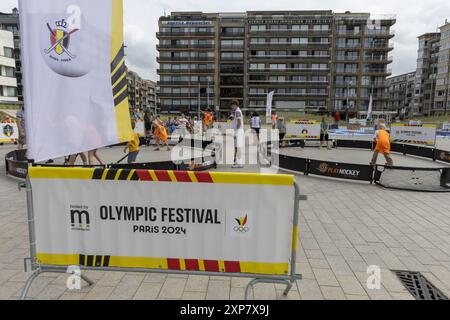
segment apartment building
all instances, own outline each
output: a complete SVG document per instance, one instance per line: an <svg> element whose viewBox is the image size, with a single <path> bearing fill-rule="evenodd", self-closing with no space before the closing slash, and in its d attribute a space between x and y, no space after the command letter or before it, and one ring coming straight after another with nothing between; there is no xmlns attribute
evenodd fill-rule
<svg viewBox="0 0 450 320"><path fill-rule="evenodd" d="M387 88L388 96L387 111L397 111L401 116L408 117L412 115L412 110L414 101L415 81L416 72L412 72L388 78L387 81Z"/></svg>
<svg viewBox="0 0 450 320"><path fill-rule="evenodd" d="M128 70L127 75L129 100L130 110L135 111L144 111L147 109L155 110L157 107L157 98L156 83L152 81L143 79L135 72Z"/></svg>
<svg viewBox="0 0 450 320"><path fill-rule="evenodd" d="M13 33L8 31L0 30L0 103L13 103L18 101L17 94L17 81L15 77L15 70L14 47L14 38Z"/></svg>
<svg viewBox="0 0 450 320"><path fill-rule="evenodd" d="M430 115L434 102L438 57L439 53L440 33L427 33L418 37L419 41L419 45L415 84L414 103L412 111L412 116L425 115Z"/></svg>
<svg viewBox="0 0 450 320"><path fill-rule="evenodd" d="M445 22L447 23L440 28L440 39L438 57L434 103L431 112L434 115L440 115L447 114L450 109L450 48L450 23Z"/></svg>
<svg viewBox="0 0 450 320"><path fill-rule="evenodd" d="M4 13L0 12L0 30L8 31L12 32L13 36L13 56L15 60L15 65L16 67L15 72L15 76L17 80L17 96L19 101L23 101L22 77L21 62L20 45L19 22L19 12L17 8L14 8L11 13Z"/></svg>
<svg viewBox="0 0 450 320"><path fill-rule="evenodd" d="M392 28L396 21L395 16L372 16L368 13L334 13L330 11L253 11L244 13L173 12L170 16L159 18L158 47L160 102L162 112L197 112L199 106L203 109L209 107L224 115L229 112L231 99L239 100L245 111L265 111L267 93L274 91L273 108L279 111L321 112L338 110L355 113L366 110L372 95L374 110L382 110L387 105L386 86L386 77L390 75L389 64L393 61L389 54L393 47L389 40L394 36Z"/></svg>

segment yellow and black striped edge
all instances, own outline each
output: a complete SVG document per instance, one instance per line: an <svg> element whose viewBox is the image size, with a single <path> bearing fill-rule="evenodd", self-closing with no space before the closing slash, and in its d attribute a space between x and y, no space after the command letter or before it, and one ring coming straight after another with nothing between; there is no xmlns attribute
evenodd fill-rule
<svg viewBox="0 0 450 320"><path fill-rule="evenodd" d="M412 128L416 127L421 128L419 127L432 128L437 128L437 126L432 124L413 125L403 124L392 124L393 127L408 127Z"/></svg>
<svg viewBox="0 0 450 320"><path fill-rule="evenodd" d="M202 172L174 171L143 170L125 169L80 168L39 167L32 167L27 171L31 180L38 179L82 180L125 181L166 182L164 183L195 183L218 184L236 184L259 185L288 186L294 186L295 180L294 175L266 174L237 173Z"/></svg>
<svg viewBox="0 0 450 320"><path fill-rule="evenodd" d="M411 144L426 145L433 145L436 143L433 141L427 141L411 140L407 140L393 139L392 142L399 143Z"/></svg>
<svg viewBox="0 0 450 320"><path fill-rule="evenodd" d="M215 260L191 259L155 258L145 257L129 257L75 254L52 254L38 253L37 256L38 263L42 265L61 266L78 265L86 267L103 268L137 268L167 270L187 271L201 271L227 273L240 273L270 275L285 275L289 273L289 262L276 263L256 262L247 262Z"/></svg>
<svg viewBox="0 0 450 320"><path fill-rule="evenodd" d="M123 24L123 0L112 0L112 19L111 42L111 82L116 115L116 123L119 143L131 141L133 137L133 130L131 126L131 121L129 109L128 95L127 72L125 61L124 43Z"/></svg>

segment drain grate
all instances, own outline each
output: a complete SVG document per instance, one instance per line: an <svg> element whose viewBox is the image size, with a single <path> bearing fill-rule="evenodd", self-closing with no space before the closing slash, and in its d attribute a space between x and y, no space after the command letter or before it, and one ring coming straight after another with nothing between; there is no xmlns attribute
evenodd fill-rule
<svg viewBox="0 0 450 320"><path fill-rule="evenodd" d="M448 300L448 298L419 272L403 271L394 271L395 273L402 283L413 296L417 300Z"/></svg>

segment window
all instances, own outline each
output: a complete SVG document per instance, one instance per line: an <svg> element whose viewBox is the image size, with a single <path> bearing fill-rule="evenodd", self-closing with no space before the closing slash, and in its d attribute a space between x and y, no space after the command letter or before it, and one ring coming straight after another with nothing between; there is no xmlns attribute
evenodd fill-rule
<svg viewBox="0 0 450 320"><path fill-rule="evenodd" d="M264 38L252 38L250 41L251 44L264 44L266 43L266 39Z"/></svg>
<svg viewBox="0 0 450 320"><path fill-rule="evenodd" d="M224 47L229 47L242 48L244 44L244 41L242 40L222 40L221 42L221 46Z"/></svg>
<svg viewBox="0 0 450 320"><path fill-rule="evenodd" d="M327 64L312 64L311 68L314 69L326 70L327 68Z"/></svg>
<svg viewBox="0 0 450 320"><path fill-rule="evenodd" d="M281 31L287 30L288 29L287 25L271 25L270 28L270 30Z"/></svg>
<svg viewBox="0 0 450 320"><path fill-rule="evenodd" d="M4 86L0 86L0 96L9 97L16 97L17 95L17 89L14 87Z"/></svg>
<svg viewBox="0 0 450 320"><path fill-rule="evenodd" d="M273 70L285 70L286 68L286 64L270 64L270 69Z"/></svg>
<svg viewBox="0 0 450 320"><path fill-rule="evenodd" d="M286 44L288 42L287 39L288 38L271 38L270 41L271 44Z"/></svg>
<svg viewBox="0 0 450 320"><path fill-rule="evenodd" d="M292 25L292 30L295 31L307 31L309 30L309 26L307 25Z"/></svg>
<svg viewBox="0 0 450 320"><path fill-rule="evenodd" d="M14 68L5 66L1 67L1 75L5 77L15 77L15 73Z"/></svg>
<svg viewBox="0 0 450 320"><path fill-rule="evenodd" d="M329 29L329 25L314 25L313 28L314 31L328 31Z"/></svg>
<svg viewBox="0 0 450 320"><path fill-rule="evenodd" d="M242 52L222 52L221 54L221 58L224 60L243 60L244 56L244 53Z"/></svg>
<svg viewBox="0 0 450 320"><path fill-rule="evenodd" d="M291 41L292 44L308 44L308 38L292 38Z"/></svg>
<svg viewBox="0 0 450 320"><path fill-rule="evenodd" d="M251 27L251 31L266 31L266 25L252 25Z"/></svg>
<svg viewBox="0 0 450 320"><path fill-rule="evenodd" d="M251 64L250 66L250 70L264 70L265 68L265 64Z"/></svg>
<svg viewBox="0 0 450 320"><path fill-rule="evenodd" d="M4 56L8 58L14 58L14 50L13 48L5 47L4 48Z"/></svg>

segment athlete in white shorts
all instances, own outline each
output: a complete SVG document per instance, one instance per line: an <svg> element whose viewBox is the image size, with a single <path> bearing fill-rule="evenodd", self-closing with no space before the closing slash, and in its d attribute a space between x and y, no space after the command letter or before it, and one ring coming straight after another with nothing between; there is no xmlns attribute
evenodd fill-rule
<svg viewBox="0 0 450 320"><path fill-rule="evenodd" d="M243 168L244 162L242 155L242 151L245 146L244 120L242 112L240 109L236 100L232 100L232 109L234 113L233 130L234 128L235 136L236 158L235 164L231 167L236 169Z"/></svg>

